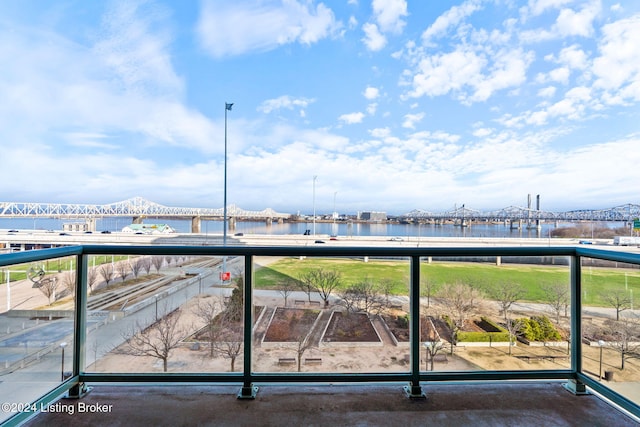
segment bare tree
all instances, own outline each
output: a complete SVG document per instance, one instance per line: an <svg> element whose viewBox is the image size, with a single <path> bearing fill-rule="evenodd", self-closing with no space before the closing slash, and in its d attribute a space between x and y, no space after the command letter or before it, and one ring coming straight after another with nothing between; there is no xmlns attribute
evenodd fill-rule
<svg viewBox="0 0 640 427"><path fill-rule="evenodd" d="M134 276L134 278L137 278L139 274L142 269L142 262L141 262L143 258L138 257L131 261L130 264L131 271Z"/></svg>
<svg viewBox="0 0 640 427"><path fill-rule="evenodd" d="M619 321L620 319L620 313L631 308L631 301L630 294L626 290L618 289L607 291L602 294L602 299L609 305L613 307L616 311L616 320Z"/></svg>
<svg viewBox="0 0 640 427"><path fill-rule="evenodd" d="M174 258L173 256L167 255L166 254L165 259L167 266L170 266L171 263Z"/></svg>
<svg viewBox="0 0 640 427"><path fill-rule="evenodd" d="M623 317L619 320L607 320L604 325L605 331L608 337L607 342L609 346L619 352L621 356L621 370L625 369L625 360L636 358L640 358L640 319L635 316L633 317Z"/></svg>
<svg viewBox="0 0 640 427"><path fill-rule="evenodd" d="M311 282L307 282L301 279L297 281L298 285L298 286L302 291L306 293L309 303L311 302L311 294L317 291L317 289L313 283Z"/></svg>
<svg viewBox="0 0 640 427"><path fill-rule="evenodd" d="M307 288L314 288L324 302L326 308L329 304L329 299L332 292L341 285L341 280L340 273L334 270L327 270L320 268L318 269L314 269L302 274L301 281L305 283Z"/></svg>
<svg viewBox="0 0 640 427"><path fill-rule="evenodd" d="M153 256L151 260L152 263L157 272L158 273L164 262L164 258L161 256Z"/></svg>
<svg viewBox="0 0 640 427"><path fill-rule="evenodd" d="M507 314L505 321L505 326L509 335L509 346L508 353L510 357L512 354L512 349L513 345L517 342L517 338L521 333L524 323L522 319L513 319Z"/></svg>
<svg viewBox="0 0 640 427"><path fill-rule="evenodd" d="M394 287L394 282L389 279L385 279L380 280L379 286L379 290L382 294L384 297L384 303L388 308L390 305L390 301L391 293Z"/></svg>
<svg viewBox="0 0 640 427"><path fill-rule="evenodd" d="M504 282L498 282L488 289L491 297L499 303L500 310L504 317L505 322L507 322L509 315L509 310L513 304L524 297L526 293L526 289L521 284L513 282L508 281Z"/></svg>
<svg viewBox="0 0 640 427"><path fill-rule="evenodd" d="M453 355L453 347L457 341L457 334L465 325L468 319L477 313L479 309L482 296L480 291L466 284L459 282L452 284L446 284L440 289L439 294L444 311L444 316L448 321L451 333L451 352Z"/></svg>
<svg viewBox="0 0 640 427"><path fill-rule="evenodd" d="M130 271L130 266L128 262L121 261L116 264L116 266L117 272L122 281L124 282Z"/></svg>
<svg viewBox="0 0 640 427"><path fill-rule="evenodd" d="M76 285L76 275L74 270L70 270L64 272L61 276L61 280L65 289L67 290L68 294L72 296L75 301Z"/></svg>
<svg viewBox="0 0 640 427"><path fill-rule="evenodd" d="M427 306L425 307L429 308L430 306L430 302L435 286L433 282L427 278L421 278L420 285L420 287L422 291L421 293L427 297Z"/></svg>
<svg viewBox="0 0 640 427"><path fill-rule="evenodd" d="M369 314L374 313L379 313L382 309L384 305L384 298L379 292L379 287L366 277L365 279L350 286L343 292L341 305L342 304L346 307L348 311L364 311Z"/></svg>
<svg viewBox="0 0 640 427"><path fill-rule="evenodd" d="M93 291L93 287L96 283L98 278L98 270L96 267L92 267L88 269L87 274L87 283L89 287L90 291Z"/></svg>
<svg viewBox="0 0 640 427"><path fill-rule="evenodd" d="M284 306L287 306L288 297L299 287L298 283L293 279L289 278L280 284L280 287L278 291L282 296L284 300Z"/></svg>
<svg viewBox="0 0 640 427"><path fill-rule="evenodd" d="M44 277L37 283L33 285L38 288L48 300L48 305L52 305L52 298L55 302L56 298L56 291L58 287L59 283L58 279L56 276Z"/></svg>
<svg viewBox="0 0 640 427"><path fill-rule="evenodd" d="M562 283L553 283L551 284L545 284L541 286L543 292L545 297L545 301L555 314L556 324L559 324L562 311L566 309L570 303L570 289L568 284Z"/></svg>
<svg viewBox="0 0 640 427"><path fill-rule="evenodd" d="M141 265L141 268L145 271L148 276L149 276L152 265L152 260L149 256L144 256L138 259Z"/></svg>
<svg viewBox="0 0 640 427"><path fill-rule="evenodd" d="M301 334L297 339L297 346L296 350L297 356L297 371L301 373L302 358L304 354L308 349L312 347L310 340L308 340L308 334Z"/></svg>
<svg viewBox="0 0 640 427"><path fill-rule="evenodd" d="M198 299L196 307L194 309L194 314L202 321L203 321L207 330L207 336L210 346L210 356L214 358L215 352L215 343L220 335L221 326L220 322L215 322L224 309L224 304L220 297L206 296Z"/></svg>
<svg viewBox="0 0 640 427"><path fill-rule="evenodd" d="M99 271L105 282L107 287L113 278L114 273L114 269L113 264L109 263L105 263L100 266Z"/></svg>
<svg viewBox="0 0 640 427"><path fill-rule="evenodd" d="M186 335L186 330L180 324L180 319L181 315L179 310L167 314L166 306L164 311L156 322L145 328L137 322L135 326L122 334L125 341L123 345L115 350L116 353L138 356L143 356L152 357L161 360L163 364L163 371L167 373L168 367L168 361L173 350L178 347L180 343Z"/></svg>

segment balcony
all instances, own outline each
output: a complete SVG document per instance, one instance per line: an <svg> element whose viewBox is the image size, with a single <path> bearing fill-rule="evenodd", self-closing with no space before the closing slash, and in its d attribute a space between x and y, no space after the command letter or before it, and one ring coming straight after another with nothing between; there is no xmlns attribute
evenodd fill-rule
<svg viewBox="0 0 640 427"><path fill-rule="evenodd" d="M640 255L580 247L369 248L365 247L232 247L86 245L0 255L3 273L0 362L4 422L11 424L30 423L34 425L92 421L108 424L116 421L96 405L119 405L119 419L163 415L164 424L171 424L166 405L173 405L179 415L186 399L195 424L206 411L219 407L218 417L227 416L239 423L285 416L303 422L307 412L315 412L318 420L335 422L336 412L346 415L358 407L366 424L366 412L388 412L410 424L424 424L423 417L436 415L444 422L467 424L473 421L463 409L472 410L476 421L513 423L514 413L524 422L556 416L559 424L581 420L619 425L635 425L640 412L637 324L633 308L633 290L640 288ZM524 326L538 330L539 339L524 338ZM237 415L232 409L224 395L237 399ZM526 288L508 296L513 282ZM337 273L342 284L333 286L330 272ZM79 413L79 406L98 410ZM46 412L33 418L33 410ZM228 271L231 280L221 280Z"/></svg>

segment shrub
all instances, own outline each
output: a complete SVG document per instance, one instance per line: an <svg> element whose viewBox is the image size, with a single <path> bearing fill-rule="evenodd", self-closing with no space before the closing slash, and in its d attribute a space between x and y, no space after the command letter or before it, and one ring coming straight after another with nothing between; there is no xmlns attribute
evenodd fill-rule
<svg viewBox="0 0 640 427"><path fill-rule="evenodd" d="M467 332L461 331L457 333L457 338L459 342L509 342L509 336L508 332Z"/></svg>
<svg viewBox="0 0 640 427"><path fill-rule="evenodd" d="M524 338L530 341L558 341L562 339L559 333L555 328L547 316L533 316L535 317L518 319L522 325L521 332Z"/></svg>

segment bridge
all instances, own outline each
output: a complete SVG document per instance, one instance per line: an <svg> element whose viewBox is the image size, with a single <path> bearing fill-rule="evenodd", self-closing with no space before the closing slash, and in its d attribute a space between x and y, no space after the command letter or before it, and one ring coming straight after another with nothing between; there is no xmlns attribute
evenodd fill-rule
<svg viewBox="0 0 640 427"><path fill-rule="evenodd" d="M484 211L468 208L464 206L448 211L436 213L423 210L414 210L398 217L404 221L458 221L462 222L469 221L522 222L534 222L547 221L554 222L589 221L612 222L618 221L625 222L630 222L640 217L640 204L626 204L606 209L588 210L574 210L562 212L554 212L516 206L511 206L497 210Z"/></svg>
<svg viewBox="0 0 640 427"><path fill-rule="evenodd" d="M94 223L95 219L107 217L132 217L134 223L141 223L144 218L192 219L192 232L199 233L201 220L210 220L223 219L224 213L224 208L206 208L172 207L164 206L140 197L135 197L122 201L103 205L91 204L64 204L40 203L0 202L0 218L42 218L81 219ZM291 217L291 214L279 213L270 208L259 211L249 211L230 204L227 208L227 216L232 227L235 220L249 220L282 221Z"/></svg>

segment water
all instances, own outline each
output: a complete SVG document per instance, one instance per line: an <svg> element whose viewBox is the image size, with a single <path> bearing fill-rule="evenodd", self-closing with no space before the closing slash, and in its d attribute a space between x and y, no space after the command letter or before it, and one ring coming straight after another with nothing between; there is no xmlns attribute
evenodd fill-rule
<svg viewBox="0 0 640 427"><path fill-rule="evenodd" d="M229 231L230 235L236 233L250 234L301 235L308 229L318 235L361 236L418 237L482 237L505 238L548 238L551 231L557 226L553 223L543 223L540 230L532 229L512 229L502 224L481 224L468 227L461 227L450 224L440 225L353 223L338 222L334 223L316 222L315 225L311 222L289 223L268 225L264 222L256 221L237 222L235 230ZM1 218L0 223L0 229L37 230L62 230L65 223L75 222L67 219L57 219ZM96 227L97 231L107 230L115 232L132 223L132 218L120 217L97 219ZM179 233L190 233L192 223L188 220L175 220L159 219L145 221L149 223L164 223L169 225ZM202 233L211 234L223 234L223 221L202 221L201 226ZM613 228L620 227L621 223L597 223L599 227L606 226ZM558 227L565 227L576 226L571 223L559 223Z"/></svg>

